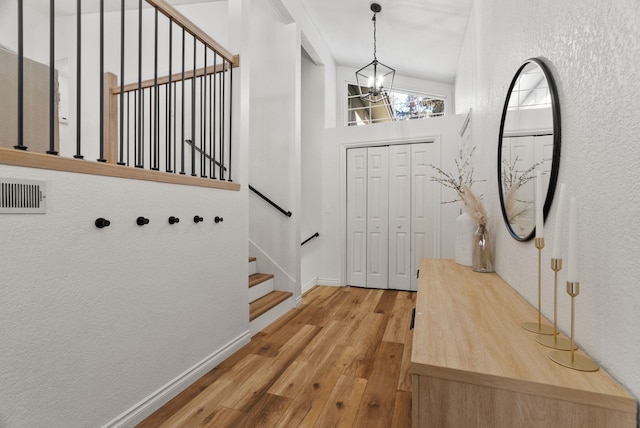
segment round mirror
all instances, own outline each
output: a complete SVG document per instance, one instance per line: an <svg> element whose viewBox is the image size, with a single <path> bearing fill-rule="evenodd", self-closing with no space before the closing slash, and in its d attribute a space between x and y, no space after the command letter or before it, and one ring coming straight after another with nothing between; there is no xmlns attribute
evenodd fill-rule
<svg viewBox="0 0 640 428"><path fill-rule="evenodd" d="M535 232L535 195L537 171L541 171L542 186L544 197L544 206L543 211L545 220L553 199L557 178L560 156L560 116L557 92L553 79L548 69L542 61L534 58L524 62L512 79L503 109L500 128L498 150L498 172L500 200L503 218L510 233L516 240L525 241L532 239Z"/></svg>

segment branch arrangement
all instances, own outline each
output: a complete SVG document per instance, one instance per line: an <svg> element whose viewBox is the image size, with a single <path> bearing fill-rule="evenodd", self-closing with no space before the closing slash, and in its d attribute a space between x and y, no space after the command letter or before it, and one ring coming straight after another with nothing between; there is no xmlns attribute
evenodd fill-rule
<svg viewBox="0 0 640 428"><path fill-rule="evenodd" d="M471 165L471 159L475 148L474 146L464 159L455 159L456 173L447 172L434 165L430 165L438 175L430 179L439 183L445 187L455 190L457 194L457 198L453 200L441 202L444 204L458 202L462 202L465 210L478 225L486 225L488 219L486 211L482 203L481 196L478 196L471 188L474 183L485 181L486 180L474 180L473 175L474 171Z"/></svg>
<svg viewBox="0 0 640 428"><path fill-rule="evenodd" d="M508 220L511 224L515 224L523 217L530 212L532 201L518 199L518 192L520 188L535 178L534 172L538 166L544 163L544 160L536 163L531 166L526 170L522 172L517 171L515 167L519 160L517 156L511 164L505 159L502 160L502 175L503 197Z"/></svg>

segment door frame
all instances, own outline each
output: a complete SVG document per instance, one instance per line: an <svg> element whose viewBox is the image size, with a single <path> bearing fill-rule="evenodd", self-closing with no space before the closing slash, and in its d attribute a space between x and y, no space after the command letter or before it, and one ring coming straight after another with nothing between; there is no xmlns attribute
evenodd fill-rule
<svg viewBox="0 0 640 428"><path fill-rule="evenodd" d="M347 254L347 149L356 148L413 144L422 143L431 143L435 145L436 160L435 165L441 166L441 139L440 135L428 135L428 136L417 138L372 140L339 144L340 156L340 173L339 177L340 183L340 241L341 254L340 267L340 283L346 286L347 272L346 256ZM440 258L441 252L441 208L439 203L435 203L433 208L434 224L434 237L433 250L434 258ZM434 198L437 202L442 200L441 194L442 187L432 182Z"/></svg>

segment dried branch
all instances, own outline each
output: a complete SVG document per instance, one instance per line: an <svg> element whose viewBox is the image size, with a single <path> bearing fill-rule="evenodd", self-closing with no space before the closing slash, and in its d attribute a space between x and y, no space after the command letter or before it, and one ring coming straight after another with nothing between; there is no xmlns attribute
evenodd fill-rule
<svg viewBox="0 0 640 428"><path fill-rule="evenodd" d="M457 202L463 202L465 210L478 225L486 225L488 218L482 203L481 197L471 190L472 184L485 181L486 180L474 180L473 176L474 170L471 166L471 159L476 147L474 146L464 159L455 159L456 173L447 172L434 165L430 165L438 175L431 178L431 180L436 182L447 188L453 189L457 195L457 199L449 201L443 201L442 204L447 204Z"/></svg>

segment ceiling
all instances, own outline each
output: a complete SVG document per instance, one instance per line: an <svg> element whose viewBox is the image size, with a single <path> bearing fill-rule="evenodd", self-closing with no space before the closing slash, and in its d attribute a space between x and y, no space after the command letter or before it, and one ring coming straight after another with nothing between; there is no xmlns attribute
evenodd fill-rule
<svg viewBox="0 0 640 428"><path fill-rule="evenodd" d="M383 9L377 16L377 58L382 63L396 69L396 75L418 78L453 84L455 79L456 69L473 3L473 0L377 0ZM373 60L373 25L371 21L373 14L370 9L371 0L300 0L328 46L337 64L359 69Z"/></svg>
<svg viewBox="0 0 640 428"><path fill-rule="evenodd" d="M453 83L473 0L376 0L383 7L377 18L377 58L382 63L396 69L397 75L449 83ZM373 14L370 9L371 0L300 0L328 47L338 65L359 69L373 60L373 25L371 21ZM55 11L59 14L75 14L76 0L57 0ZM99 0L88 1L84 0L83 7L84 12L98 12ZM172 5L221 0L168 0ZM119 9L120 1L105 1L105 9ZM44 8L48 8L49 0L32 0ZM126 1L128 7L137 7L137 2Z"/></svg>

